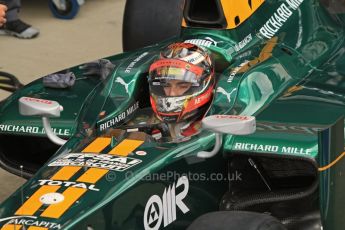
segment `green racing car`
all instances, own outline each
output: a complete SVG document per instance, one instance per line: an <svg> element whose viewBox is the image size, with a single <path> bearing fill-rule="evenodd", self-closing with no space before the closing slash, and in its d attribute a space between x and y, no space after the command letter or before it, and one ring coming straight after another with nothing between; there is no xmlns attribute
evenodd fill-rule
<svg viewBox="0 0 345 230"><path fill-rule="evenodd" d="M345 2L332 0L204 0L168 1L174 8L162 1L146 1L128 0L125 16L124 46L127 52L76 66L48 75L22 87L12 76L3 81L18 90L0 104L0 166L10 172L28 178L27 182L0 205L0 229L9 230L83 229L88 230L138 229L153 230L163 229L266 230L344 230L345 216L342 211L345 204L344 159L345 69ZM141 14L136 10L142 7L152 9Z"/></svg>

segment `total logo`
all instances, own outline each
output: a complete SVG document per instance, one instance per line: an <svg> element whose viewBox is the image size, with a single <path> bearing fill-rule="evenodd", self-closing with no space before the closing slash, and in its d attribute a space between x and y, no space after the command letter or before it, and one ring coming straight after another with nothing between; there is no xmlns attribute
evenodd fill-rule
<svg viewBox="0 0 345 230"><path fill-rule="evenodd" d="M99 189L94 186L96 185L90 184L92 185L87 185L84 183L80 183L68 181L58 181L46 179L39 180L39 185L44 186L42 185L56 186L73 187L77 188L81 188L90 190L95 191L99 191Z"/></svg>
<svg viewBox="0 0 345 230"><path fill-rule="evenodd" d="M185 214L190 210L182 200L187 196L189 188L189 182L187 177L185 176L179 178L175 186L175 183L167 188L165 188L162 197L155 195L151 196L146 204L144 214L144 226L145 230L158 230L161 226L163 221L163 227L166 227L177 219L177 208ZM183 186L183 190L179 189L180 192L176 194L176 189Z"/></svg>

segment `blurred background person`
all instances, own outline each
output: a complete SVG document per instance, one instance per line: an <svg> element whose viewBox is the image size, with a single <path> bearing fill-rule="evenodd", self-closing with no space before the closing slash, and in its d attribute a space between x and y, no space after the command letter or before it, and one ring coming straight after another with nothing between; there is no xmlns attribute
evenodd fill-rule
<svg viewBox="0 0 345 230"><path fill-rule="evenodd" d="M5 5L1 4L0 5L0 26L1 26L6 22L5 13L7 9L7 7Z"/></svg>
<svg viewBox="0 0 345 230"><path fill-rule="evenodd" d="M1 3L6 5L7 7L6 16L6 23L3 24L0 28L0 35L8 35L15 36L15 37L28 39L36 37L39 33L39 30L26 23L19 19L19 13L21 6L21 4L20 0L2 0L2 2Z"/></svg>

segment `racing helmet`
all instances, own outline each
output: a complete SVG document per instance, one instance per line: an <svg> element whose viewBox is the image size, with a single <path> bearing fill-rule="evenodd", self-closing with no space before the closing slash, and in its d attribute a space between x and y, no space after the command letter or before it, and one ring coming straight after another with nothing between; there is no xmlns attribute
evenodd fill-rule
<svg viewBox="0 0 345 230"><path fill-rule="evenodd" d="M150 99L153 110L159 119L168 123L196 120L205 114L212 99L214 84L214 66L208 51L196 45L188 43L173 43L167 47L160 53L160 57L150 66L148 79L149 81Z"/></svg>

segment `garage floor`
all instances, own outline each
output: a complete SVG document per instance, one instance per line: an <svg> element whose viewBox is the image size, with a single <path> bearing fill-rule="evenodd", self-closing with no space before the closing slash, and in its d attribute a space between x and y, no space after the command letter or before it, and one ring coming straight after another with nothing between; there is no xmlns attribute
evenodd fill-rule
<svg viewBox="0 0 345 230"><path fill-rule="evenodd" d="M41 33L36 39L26 40L19 39L7 36L0 36L0 71L4 71L9 72L17 76L22 83L26 84L39 77L82 63L119 53L122 51L122 38L121 40L123 11L126 0L86 0L85 5L81 6L80 10L76 18L72 20L60 20L53 17L48 7L48 0L22 0L23 5L21 15L21 19L31 24L40 29ZM26 180L19 177L14 176L0 169L0 181L1 185L0 196L0 203L4 200ZM0 91L0 99L3 99L10 94Z"/></svg>

